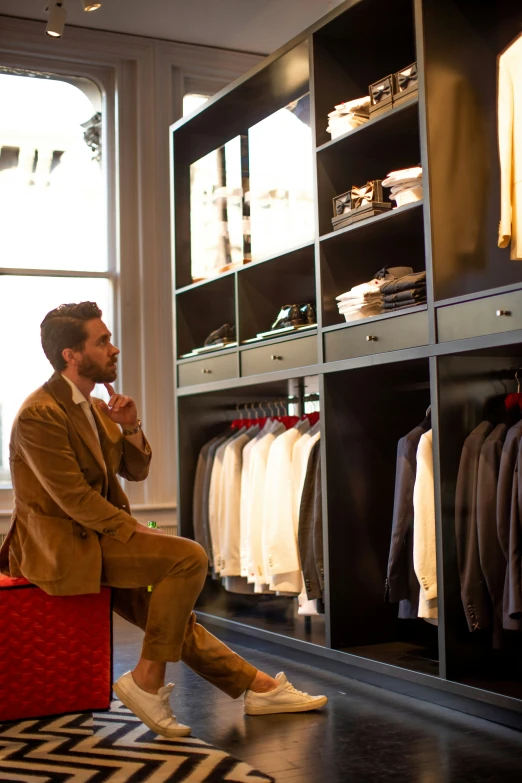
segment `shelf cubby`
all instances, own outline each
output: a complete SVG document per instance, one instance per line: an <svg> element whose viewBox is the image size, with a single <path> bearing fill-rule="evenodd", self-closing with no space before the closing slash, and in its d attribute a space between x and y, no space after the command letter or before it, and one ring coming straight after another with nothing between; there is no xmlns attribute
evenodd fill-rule
<svg viewBox="0 0 522 783"><path fill-rule="evenodd" d="M369 219L332 233L322 239L320 246L321 291L322 299L322 323L324 327L344 323L344 318L338 311L336 297L357 285L371 280L375 273L384 267L409 266L416 272L425 270L425 253L422 203L417 202L394 210L381 216Z"/></svg>
<svg viewBox="0 0 522 783"><path fill-rule="evenodd" d="M268 331L276 320L281 307L285 304L300 304L310 302L316 305L316 288L313 243L261 263L248 265L242 268L238 276L239 341L243 342L256 337L258 333Z"/></svg>
<svg viewBox="0 0 522 783"><path fill-rule="evenodd" d="M320 235L329 234L332 230L333 207L332 202L334 197L348 191L354 186L363 186L368 180L385 179L389 172L419 165L421 159L419 138L418 103L414 102L401 110L397 110L382 118L380 122L373 122L361 127L357 132L346 136L338 142L322 148L317 154L319 229ZM384 189L385 199L390 192Z"/></svg>
<svg viewBox="0 0 522 783"><path fill-rule="evenodd" d="M322 145L331 139L327 132L328 114L337 104L369 95L369 85L414 62L416 58L413 6L412 0L396 0L392 3L384 3L379 0L366 0L362 3L355 3L341 16L324 25L313 37L313 55L316 98L316 130L317 144Z"/></svg>
<svg viewBox="0 0 522 783"><path fill-rule="evenodd" d="M428 359L334 373L325 378L324 401L329 557L329 595L332 648L356 655L393 664L404 668L438 674L437 629L422 620L398 620L398 604L385 603L384 599L394 503L397 446L399 439L424 420L430 400Z"/></svg>
<svg viewBox="0 0 522 783"><path fill-rule="evenodd" d="M178 358L196 348L201 348L210 333L224 324L236 325L235 300L235 275L227 275L223 277L214 278L203 285L192 287L176 295L176 319L177 327L176 334Z"/></svg>
<svg viewBox="0 0 522 783"><path fill-rule="evenodd" d="M455 503L457 480L463 444L468 435L482 422L492 415L502 421L503 398L510 392L516 392L515 372L522 364L522 344L514 345L438 357L437 364L440 416L439 448L440 452L442 528L447 664L447 677L454 681L518 699L522 699L522 632L513 630L502 630L502 596L496 608L491 604L490 624L471 633L466 620L461 593L461 585L457 562L455 515Z"/></svg>

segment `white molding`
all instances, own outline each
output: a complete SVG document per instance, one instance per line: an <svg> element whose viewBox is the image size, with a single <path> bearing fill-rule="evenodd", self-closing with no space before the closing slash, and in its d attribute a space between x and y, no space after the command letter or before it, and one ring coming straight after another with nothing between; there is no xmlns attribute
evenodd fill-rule
<svg viewBox="0 0 522 783"><path fill-rule="evenodd" d="M0 16L0 65L89 77L96 81L105 94L105 146L114 149L115 170L108 172L109 185L108 202L113 218L114 234L109 237L109 255L117 297L114 332L122 349L120 366L126 392L136 399L154 453L150 478L142 484L127 482L126 488L133 506L165 504L174 509L176 498L176 458L174 444L174 385L169 186L169 126L182 116L182 100L185 86L195 84L212 94L239 77L264 59L257 55L197 45L165 41L68 26L66 37L57 41L45 36L43 22ZM8 491L0 490L0 509L12 506Z"/></svg>

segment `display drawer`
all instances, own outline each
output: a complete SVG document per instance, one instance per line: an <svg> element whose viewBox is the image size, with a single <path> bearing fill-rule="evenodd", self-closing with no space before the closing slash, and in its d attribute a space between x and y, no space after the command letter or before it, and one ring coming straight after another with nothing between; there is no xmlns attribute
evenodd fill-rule
<svg viewBox="0 0 522 783"><path fill-rule="evenodd" d="M235 352L228 355L203 359L178 366L178 386L184 386L195 385L205 383L210 383L235 377L237 376L237 353Z"/></svg>
<svg viewBox="0 0 522 783"><path fill-rule="evenodd" d="M402 315L376 321L369 321L364 324L352 326L326 333L324 337L325 361L330 362L353 358L364 355L379 353L423 345L429 343L428 330L428 315L426 311Z"/></svg>
<svg viewBox="0 0 522 783"><path fill-rule="evenodd" d="M242 375L247 376L304 366L316 364L318 359L317 350L317 336L309 336L309 337L291 340L279 343L246 350L241 352L241 361Z"/></svg>
<svg viewBox="0 0 522 783"><path fill-rule="evenodd" d="M438 338L439 342L443 342L480 336L507 331L522 329L522 293L519 291L441 307L437 311Z"/></svg>

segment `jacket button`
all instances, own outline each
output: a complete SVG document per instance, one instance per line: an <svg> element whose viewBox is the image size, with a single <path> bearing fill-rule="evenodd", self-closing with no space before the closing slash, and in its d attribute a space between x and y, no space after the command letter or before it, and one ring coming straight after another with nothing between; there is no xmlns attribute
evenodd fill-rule
<svg viewBox="0 0 522 783"><path fill-rule="evenodd" d="M87 538L88 535L86 531L84 530L83 529L80 533L80 537L83 539Z"/></svg>
<svg viewBox="0 0 522 783"><path fill-rule="evenodd" d="M107 535L113 535L115 534L115 530L110 528L104 528L102 532Z"/></svg>

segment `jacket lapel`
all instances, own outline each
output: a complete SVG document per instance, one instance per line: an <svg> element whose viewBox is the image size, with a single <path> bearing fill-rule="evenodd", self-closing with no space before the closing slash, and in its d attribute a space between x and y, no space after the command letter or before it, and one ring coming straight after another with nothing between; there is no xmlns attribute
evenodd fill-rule
<svg viewBox="0 0 522 783"><path fill-rule="evenodd" d="M106 476L107 470L105 461L100 444L93 429L80 405L73 402L72 397L72 391L68 383L64 380L59 372L56 372L45 385L61 407L65 409L70 419L78 434L89 449Z"/></svg>

